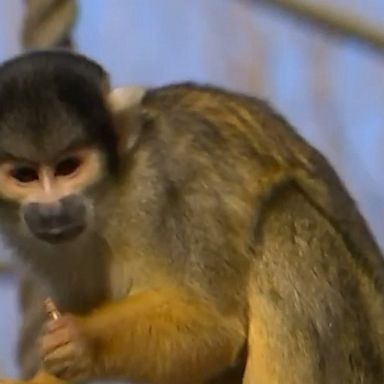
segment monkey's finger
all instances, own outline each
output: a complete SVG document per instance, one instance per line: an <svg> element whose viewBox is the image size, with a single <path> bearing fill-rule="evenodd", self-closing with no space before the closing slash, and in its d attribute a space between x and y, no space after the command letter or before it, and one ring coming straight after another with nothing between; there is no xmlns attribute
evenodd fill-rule
<svg viewBox="0 0 384 384"><path fill-rule="evenodd" d="M49 372L58 378L65 381L76 382L80 381L87 375L83 374L87 371L82 367L76 367L78 366L70 363L71 362L66 361L64 362L57 362L54 367L53 366Z"/></svg>
<svg viewBox="0 0 384 384"><path fill-rule="evenodd" d="M47 321L44 327L45 332L48 333L56 332L58 329L68 327L70 320L69 322L68 316L64 315L65 316L60 316L59 318L52 320Z"/></svg>
<svg viewBox="0 0 384 384"><path fill-rule="evenodd" d="M62 366L66 364L69 366L72 362L76 360L76 352L75 354L76 349L72 343L68 343L54 350L48 354L43 358L43 363L47 368L52 369L57 366Z"/></svg>
<svg viewBox="0 0 384 384"><path fill-rule="evenodd" d="M56 363L50 362L45 362L43 366L46 371L50 374L57 377L58 378L64 380L69 380L70 376L71 376L69 372L69 362L65 361L63 362L54 362Z"/></svg>
<svg viewBox="0 0 384 384"><path fill-rule="evenodd" d="M81 377L83 372L85 371L85 366L82 361L81 355L77 349L73 344L68 344L64 346L49 354L43 361L44 368L50 373L61 379L66 380L73 380L78 377Z"/></svg>
<svg viewBox="0 0 384 384"><path fill-rule="evenodd" d="M62 329L66 328L66 324L65 324L57 319L58 320L51 320L45 323L43 329L43 334L46 334L53 333L61 329ZM57 323L57 324L54 323L58 322Z"/></svg>
<svg viewBox="0 0 384 384"><path fill-rule="evenodd" d="M53 335L52 333L47 336L43 336L40 340L40 353L44 356L49 353L58 348L69 343L71 341L71 337L70 332L67 328L62 328L64 329L57 330Z"/></svg>

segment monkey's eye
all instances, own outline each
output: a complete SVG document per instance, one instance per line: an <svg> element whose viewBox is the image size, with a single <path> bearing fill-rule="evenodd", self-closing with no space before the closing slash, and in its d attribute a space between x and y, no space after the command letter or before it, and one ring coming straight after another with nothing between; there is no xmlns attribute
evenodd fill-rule
<svg viewBox="0 0 384 384"><path fill-rule="evenodd" d="M33 167L27 166L18 166L11 170L10 173L11 177L18 181L22 183L29 183L38 180L39 176L37 171Z"/></svg>
<svg viewBox="0 0 384 384"><path fill-rule="evenodd" d="M79 168L81 164L81 160L77 157L68 157L61 161L56 165L55 171L55 175L58 176L68 176L72 174Z"/></svg>

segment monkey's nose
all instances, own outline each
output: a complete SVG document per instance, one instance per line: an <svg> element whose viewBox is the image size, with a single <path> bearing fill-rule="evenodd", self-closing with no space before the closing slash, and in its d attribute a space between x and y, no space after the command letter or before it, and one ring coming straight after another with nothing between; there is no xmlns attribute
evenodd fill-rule
<svg viewBox="0 0 384 384"><path fill-rule="evenodd" d="M73 201L67 198L66 198L50 203L29 203L24 209L24 219L31 232L38 238L47 242L54 243L71 240L78 236L82 232L85 227L85 208L78 204L74 206Z"/></svg>

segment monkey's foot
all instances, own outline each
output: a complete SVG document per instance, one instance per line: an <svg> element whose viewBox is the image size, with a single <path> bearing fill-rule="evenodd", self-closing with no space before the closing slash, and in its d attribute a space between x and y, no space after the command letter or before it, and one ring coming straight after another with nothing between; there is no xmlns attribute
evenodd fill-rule
<svg viewBox="0 0 384 384"><path fill-rule="evenodd" d="M93 360L89 341L83 330L80 319L70 315L64 315L59 318L48 322L45 328L45 331L41 339L40 348L40 352L45 370L50 374L55 376L60 379L69 381L87 379L90 375Z"/></svg>
<svg viewBox="0 0 384 384"><path fill-rule="evenodd" d="M65 383L57 378L46 373L47 372L40 371L36 376L29 380L21 380L6 378L0 379L0 384L65 384Z"/></svg>
<svg viewBox="0 0 384 384"><path fill-rule="evenodd" d="M31 381L26 381L14 379L7 378L3 378L1 379L0 380L0 384L29 384L30 382Z"/></svg>

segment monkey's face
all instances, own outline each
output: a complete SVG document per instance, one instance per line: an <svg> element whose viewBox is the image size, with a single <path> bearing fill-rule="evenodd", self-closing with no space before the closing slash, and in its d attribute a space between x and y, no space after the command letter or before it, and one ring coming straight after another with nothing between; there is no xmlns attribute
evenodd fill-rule
<svg viewBox="0 0 384 384"><path fill-rule="evenodd" d="M27 229L27 234L46 242L54 243L73 240L92 227L98 212L105 199L105 192L119 173L121 157L132 142L124 124L117 123L119 114L140 103L144 93L141 88L109 90L107 75L99 65L84 57L69 52L53 50L26 54L0 65L0 223L9 236L18 241L18 235L24 235L23 229Z"/></svg>
<svg viewBox="0 0 384 384"><path fill-rule="evenodd" d="M93 211L97 210L94 191L117 172L118 164L117 136L106 100L105 79L101 69L95 64L73 54L53 52L28 55L0 66L0 201L5 208L0 213L0 222L11 221L14 229L11 236L28 235L45 242L55 243L74 240L92 226Z"/></svg>
<svg viewBox="0 0 384 384"><path fill-rule="evenodd" d="M33 236L43 241L54 243L73 240L78 236L90 225L92 214L92 201L86 197L85 190L99 179L103 172L103 163L101 154L94 148L83 148L67 153L51 164L38 164L25 160L7 159L0 164L0 176L1 194L3 198L16 202L18 207L18 214L22 222Z"/></svg>

